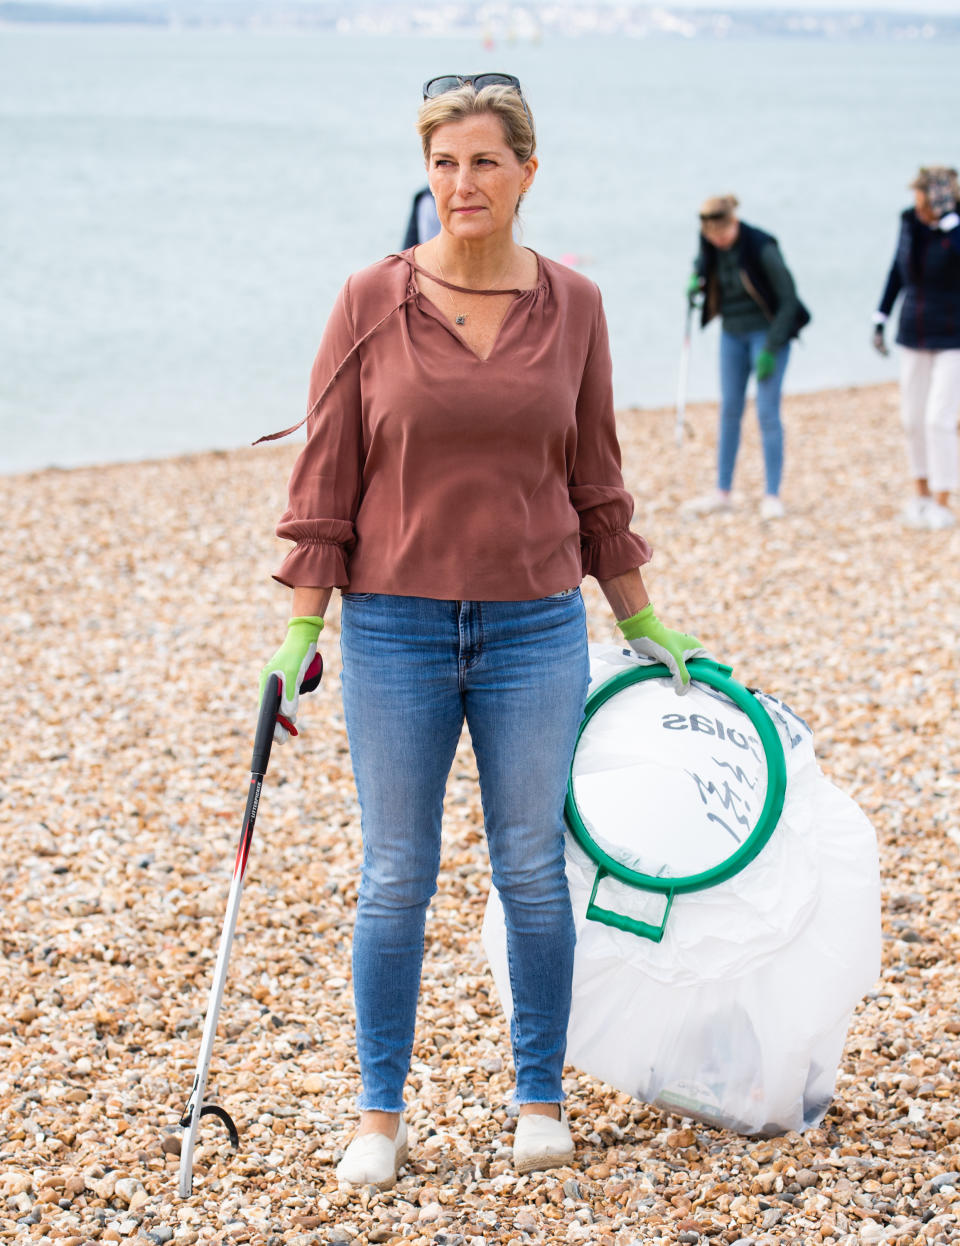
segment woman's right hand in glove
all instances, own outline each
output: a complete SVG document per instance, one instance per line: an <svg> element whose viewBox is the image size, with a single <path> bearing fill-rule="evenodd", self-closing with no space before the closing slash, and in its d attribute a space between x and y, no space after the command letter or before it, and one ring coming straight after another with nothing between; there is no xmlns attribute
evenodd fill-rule
<svg viewBox="0 0 960 1246"><path fill-rule="evenodd" d="M276 672L281 678L281 697L278 720L274 728L274 741L279 744L283 744L292 732L279 720L282 716L292 727L295 723L301 685L317 653L317 642L324 620L318 616L302 616L289 619L286 639L260 673L259 695L262 700L268 677Z"/></svg>

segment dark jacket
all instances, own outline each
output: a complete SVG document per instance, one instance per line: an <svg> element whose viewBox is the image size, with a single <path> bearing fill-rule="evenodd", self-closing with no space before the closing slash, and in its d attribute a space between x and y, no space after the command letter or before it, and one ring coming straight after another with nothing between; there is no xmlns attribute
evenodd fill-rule
<svg viewBox="0 0 960 1246"><path fill-rule="evenodd" d="M771 324L783 313L782 342L795 338L812 317L794 290L786 299L778 297L765 267L763 255L765 249L772 246L784 271L788 271L780 258L777 238L758 228L740 221L737 245L740 262L740 274L745 290L761 309L767 321ZM700 325L705 326L721 311L719 287L716 278L717 248L701 235L699 252L696 268L704 283L704 296Z"/></svg>
<svg viewBox="0 0 960 1246"><path fill-rule="evenodd" d="M431 190L427 187L420 190L414 195L409 218L404 237L402 250L406 250L428 240L428 237L421 236L420 223L420 209L421 203L426 196L431 196Z"/></svg>
<svg viewBox="0 0 960 1246"><path fill-rule="evenodd" d="M914 208L902 212L897 246L879 308L884 315L889 315L901 290L904 294L896 340L898 344L914 349L935 350L960 348L960 225L947 232L924 225L917 216Z"/></svg>

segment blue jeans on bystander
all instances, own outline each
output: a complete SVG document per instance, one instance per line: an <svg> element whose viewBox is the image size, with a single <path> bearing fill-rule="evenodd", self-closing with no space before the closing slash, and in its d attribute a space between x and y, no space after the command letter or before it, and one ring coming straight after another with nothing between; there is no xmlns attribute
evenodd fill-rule
<svg viewBox="0 0 960 1246"><path fill-rule="evenodd" d="M565 873L563 806L567 776L584 707L589 673L584 609L579 589L524 602L455 601L373 594L343 594L341 636L345 717L362 815L363 863L352 949L357 1040L362 1084L359 1109L400 1113L413 1042L427 908L437 886L444 790L464 721L468 725L477 762L492 875L504 905L514 1009L511 1036L516 1074L516 1102L562 1102L561 1078L569 1013L575 933Z"/></svg>
<svg viewBox="0 0 960 1246"><path fill-rule="evenodd" d="M721 402L718 445L717 486L723 493L731 490L740 439L741 424L748 383L758 355L765 348L766 330L742 334L734 334L722 329L720 339ZM790 351L788 342L776 354L776 368L771 376L756 385L756 403L763 450L766 495L779 496L783 464L783 433L780 414L781 389Z"/></svg>

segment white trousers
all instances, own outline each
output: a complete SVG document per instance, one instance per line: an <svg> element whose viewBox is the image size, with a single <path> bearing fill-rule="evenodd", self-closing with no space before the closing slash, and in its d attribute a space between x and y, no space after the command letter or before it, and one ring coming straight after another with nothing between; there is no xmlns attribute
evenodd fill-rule
<svg viewBox="0 0 960 1246"><path fill-rule="evenodd" d="M932 493L956 491L958 483L958 415L960 411L960 349L929 351L900 347L901 382L901 416L907 439L908 455L912 478L926 479Z"/></svg>

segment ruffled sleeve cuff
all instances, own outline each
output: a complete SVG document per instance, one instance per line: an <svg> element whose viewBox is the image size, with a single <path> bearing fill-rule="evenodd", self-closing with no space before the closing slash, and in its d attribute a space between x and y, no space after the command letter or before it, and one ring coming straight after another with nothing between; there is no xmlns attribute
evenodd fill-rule
<svg viewBox="0 0 960 1246"><path fill-rule="evenodd" d="M627 490L617 485L578 484L569 486L570 499L579 516L582 573L604 581L646 564L652 558L652 548L645 539L630 531L629 525L633 512L633 498Z"/></svg>
<svg viewBox="0 0 960 1246"><path fill-rule="evenodd" d="M347 559L355 544L354 524L343 520L293 520L283 517L276 529L276 536L295 541L294 548L289 552L273 578L291 588L302 586L342 588L348 586Z"/></svg>
<svg viewBox="0 0 960 1246"><path fill-rule="evenodd" d="M652 548L647 541L626 528L616 531L588 536L581 534L581 558L583 574L591 576L600 581L608 580L644 565L652 558Z"/></svg>

